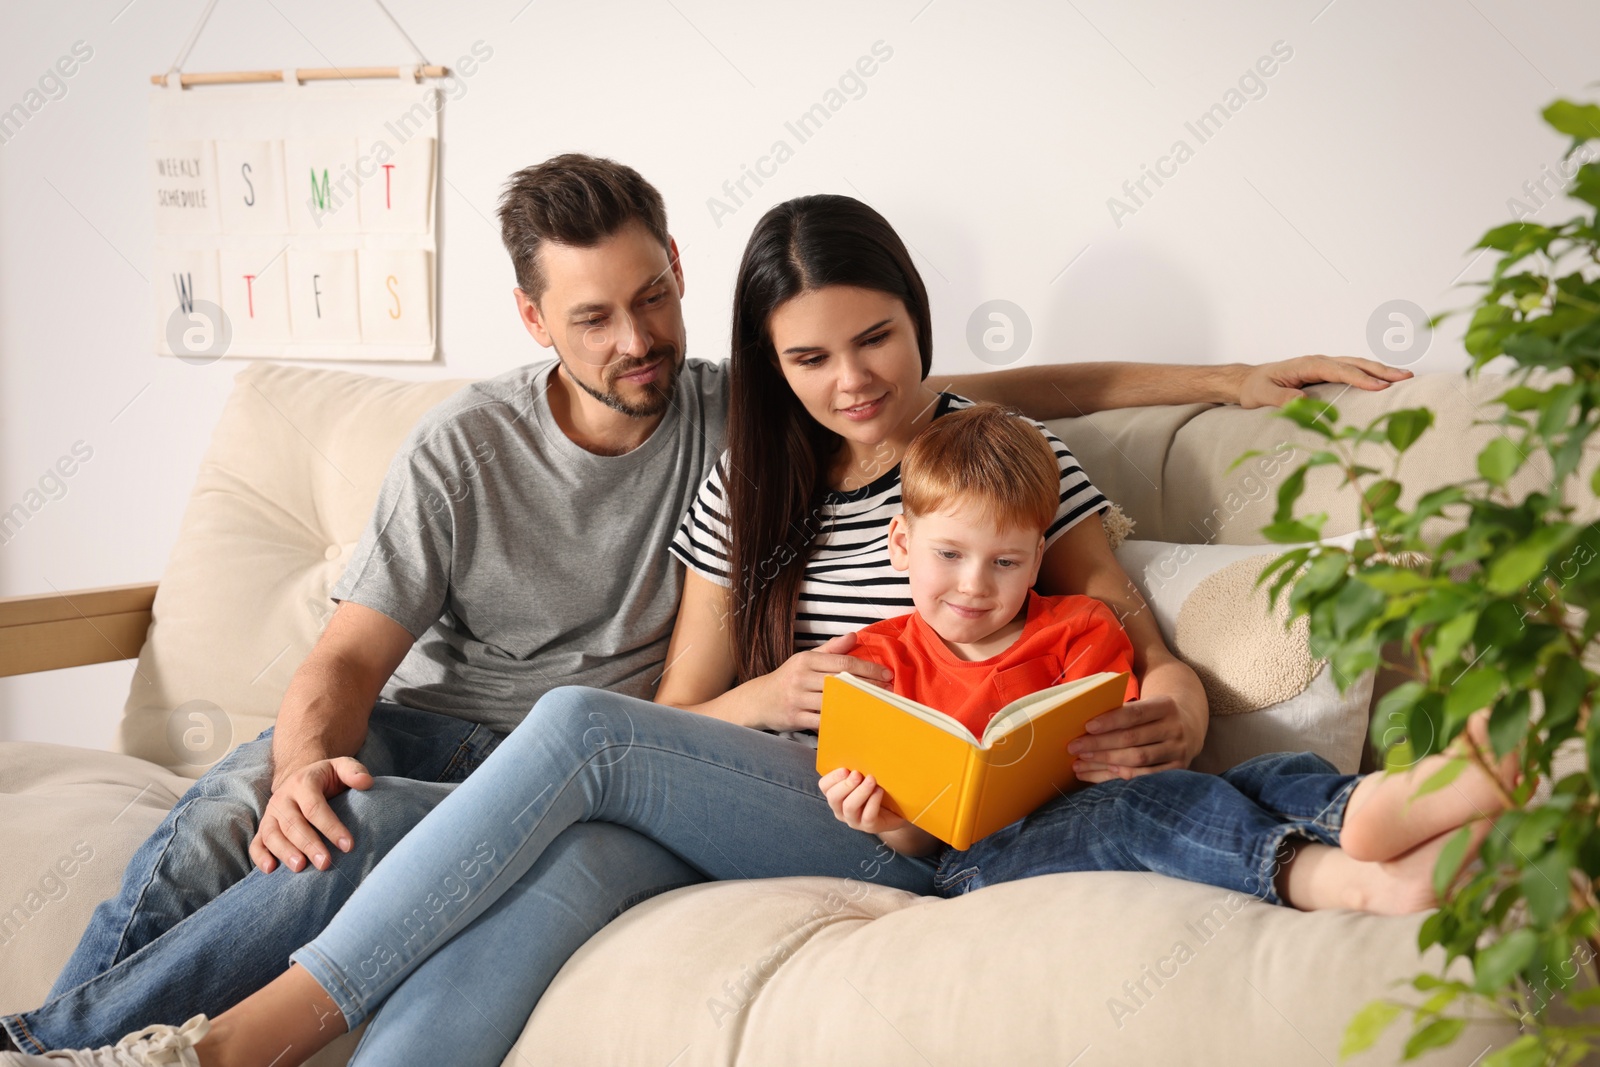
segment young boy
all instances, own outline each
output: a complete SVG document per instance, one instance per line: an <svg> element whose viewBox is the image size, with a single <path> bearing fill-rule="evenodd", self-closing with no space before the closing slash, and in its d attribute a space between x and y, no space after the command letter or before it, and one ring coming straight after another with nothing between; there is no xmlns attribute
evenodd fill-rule
<svg viewBox="0 0 1600 1067"><path fill-rule="evenodd" d="M840 767L818 780L836 818L910 856L943 852L935 885L946 897L1017 877L1071 870L1148 870L1232 888L1307 910L1332 906L1396 913L1432 908L1431 869L1446 840L1461 824L1503 808L1499 787L1474 766L1456 780L1461 787L1414 798L1415 789L1449 757L1433 756L1400 774L1344 775L1313 753L1260 755L1219 776L1175 769L1077 789L960 853L883 807L884 791L871 776ZM1088 596L1043 597L1032 591L1044 553L1043 533L1058 507L1059 473L1052 450L1034 426L985 403L938 419L911 444L902 461L902 515L892 518L888 536L891 565L907 574L916 611L860 630L854 655L892 668L894 692L949 713L978 735L1002 706L1030 692L1103 671L1130 671L1127 700L1137 696L1131 643L1110 609ZM1468 733L1487 753L1485 712L1473 717ZM1508 791L1514 784L1515 758L1500 763L1501 783ZM1470 856L1490 824L1478 821Z"/></svg>

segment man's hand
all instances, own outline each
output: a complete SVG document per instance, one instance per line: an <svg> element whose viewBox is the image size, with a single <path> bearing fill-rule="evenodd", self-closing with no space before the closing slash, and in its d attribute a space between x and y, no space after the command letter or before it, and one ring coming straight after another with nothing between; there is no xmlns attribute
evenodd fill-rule
<svg viewBox="0 0 1600 1067"><path fill-rule="evenodd" d="M1244 367L1240 381L1238 403L1243 408L1281 406L1292 399L1306 395L1300 387L1318 383L1342 383L1368 391L1382 390L1392 383L1412 377L1412 372L1363 358L1308 355L1263 365Z"/></svg>
<svg viewBox="0 0 1600 1067"><path fill-rule="evenodd" d="M262 872L270 874L280 860L294 872L303 871L308 859L318 870L329 870L331 863L323 838L348 853L353 838L326 800L350 788L365 790L373 784L373 778L358 761L347 756L313 762L278 778L248 852Z"/></svg>
<svg viewBox="0 0 1600 1067"><path fill-rule="evenodd" d="M1190 667L1174 659L1170 659L1141 679L1141 698L1091 719L1086 725L1088 732L1068 745L1068 751L1078 756L1073 771L1081 781L1093 783L1188 766L1203 744L1209 713L1203 687Z"/></svg>

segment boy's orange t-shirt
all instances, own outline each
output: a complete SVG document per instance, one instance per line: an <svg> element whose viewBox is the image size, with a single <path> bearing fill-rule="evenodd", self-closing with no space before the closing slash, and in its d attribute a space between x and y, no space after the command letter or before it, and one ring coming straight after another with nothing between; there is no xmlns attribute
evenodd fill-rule
<svg viewBox="0 0 1600 1067"><path fill-rule="evenodd" d="M977 662L959 659L917 612L876 623L857 632L858 646L848 654L886 666L893 671L893 692L951 715L979 737L993 715L1010 702L1043 689L1102 672L1130 672L1125 700L1138 698L1131 642L1110 608L1092 597L1078 595L1045 597L1029 591L1024 629L1012 645L997 655Z"/></svg>

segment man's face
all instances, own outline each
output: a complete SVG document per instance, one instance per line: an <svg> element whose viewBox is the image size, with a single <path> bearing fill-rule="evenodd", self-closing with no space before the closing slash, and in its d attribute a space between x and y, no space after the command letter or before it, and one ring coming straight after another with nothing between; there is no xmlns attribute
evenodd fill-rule
<svg viewBox="0 0 1600 1067"><path fill-rule="evenodd" d="M633 222L589 249L547 242L539 253L547 285L537 304L516 289L519 311L528 330L542 346L554 347L565 373L585 393L614 410L636 419L660 416L669 404L685 350L685 332L680 305L684 286L675 243L667 250L640 224Z"/></svg>

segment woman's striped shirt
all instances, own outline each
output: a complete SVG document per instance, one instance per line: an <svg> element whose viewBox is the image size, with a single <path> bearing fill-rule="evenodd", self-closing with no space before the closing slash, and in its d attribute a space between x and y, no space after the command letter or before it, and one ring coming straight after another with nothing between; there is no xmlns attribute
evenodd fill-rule
<svg viewBox="0 0 1600 1067"><path fill-rule="evenodd" d="M795 650L805 651L831 638L914 610L907 575L892 568L887 551L887 530L890 519L901 511L900 469L898 464L856 490L827 492L811 518L816 533L800 590L795 627ZM670 551L693 572L724 587L731 587L723 471L728 459L726 452L701 487L672 541ZM1046 532L1046 547L1083 518L1110 508L1107 499L1096 489L1064 443L1039 422L1028 420L1044 435L1054 451L1060 471L1060 496L1057 514ZM971 400L941 392L934 418L972 405Z"/></svg>

